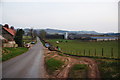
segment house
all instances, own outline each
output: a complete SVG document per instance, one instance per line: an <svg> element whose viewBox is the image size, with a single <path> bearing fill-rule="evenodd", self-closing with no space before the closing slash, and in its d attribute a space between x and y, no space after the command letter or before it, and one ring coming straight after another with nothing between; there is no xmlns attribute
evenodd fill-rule
<svg viewBox="0 0 120 80"><path fill-rule="evenodd" d="M9 27L6 23L3 27L2 25L2 32L1 39L3 43L2 42L2 47L17 47L17 45L14 40L15 35L16 33L16 29L15 31L14 27L11 26L9 29Z"/></svg>
<svg viewBox="0 0 120 80"><path fill-rule="evenodd" d="M1 34L0 37L0 41L3 42L7 42L7 38L6 40Z"/></svg>
<svg viewBox="0 0 120 80"><path fill-rule="evenodd" d="M14 27L10 27L9 29L9 27L6 23L2 28L2 36L9 41L14 41L15 33L16 35L16 29L15 31Z"/></svg>

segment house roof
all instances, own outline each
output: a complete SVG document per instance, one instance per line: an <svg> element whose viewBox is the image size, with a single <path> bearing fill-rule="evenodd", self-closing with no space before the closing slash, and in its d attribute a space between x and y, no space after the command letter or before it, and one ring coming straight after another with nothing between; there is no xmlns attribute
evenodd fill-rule
<svg viewBox="0 0 120 80"><path fill-rule="evenodd" d="M97 39L118 39L118 37L92 37L90 38Z"/></svg>
<svg viewBox="0 0 120 80"><path fill-rule="evenodd" d="M16 32L16 31L10 28L3 27L3 29L4 29L12 35L14 36Z"/></svg>
<svg viewBox="0 0 120 80"><path fill-rule="evenodd" d="M0 35L0 39L2 40L6 39Z"/></svg>

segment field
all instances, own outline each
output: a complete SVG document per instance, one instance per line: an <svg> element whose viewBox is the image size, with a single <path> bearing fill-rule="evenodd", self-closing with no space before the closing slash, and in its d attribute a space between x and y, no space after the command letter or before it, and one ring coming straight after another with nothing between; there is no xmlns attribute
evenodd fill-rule
<svg viewBox="0 0 120 80"><path fill-rule="evenodd" d="M33 37L29 36L23 36L23 42L28 43L29 43L33 40L31 38Z"/></svg>
<svg viewBox="0 0 120 80"><path fill-rule="evenodd" d="M89 56L94 56L101 57L114 58L118 58L118 41L110 41L96 42L91 42L76 40L71 40L57 39L48 39L50 40L46 40L51 44L56 47L58 46L61 50L63 53L74 54L74 55ZM57 41L61 42L57 44L56 41Z"/></svg>

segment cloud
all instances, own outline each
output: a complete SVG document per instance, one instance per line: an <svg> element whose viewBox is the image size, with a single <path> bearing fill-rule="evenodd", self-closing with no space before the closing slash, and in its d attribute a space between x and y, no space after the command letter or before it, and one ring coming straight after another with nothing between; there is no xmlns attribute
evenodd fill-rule
<svg viewBox="0 0 120 80"><path fill-rule="evenodd" d="M3 24L6 23L8 23L16 27L25 27L44 28L48 28L46 27L53 28L71 30L93 30L101 32L117 32L118 26L117 20L118 16L118 10L117 3L113 3L112 1L114 0L104 0L106 1L100 0L79 0L80 1L81 1L80 3L76 3L77 0L74 1L75 3L64 3L64 1L62 0L61 1L61 3L58 2L61 0L50 0L51 1L55 1L59 3L50 3L49 2L48 0L44 0L47 1L48 1L48 3L36 2L32 3L33 2L29 3L23 2L24 3L16 2L18 3L12 2L14 3L8 2L4 3L3 8L3 14L4 12L3 19ZM87 1L91 3L84 3L83 5L82 1ZM68 0L64 0L66 1L70 2ZM70 0L71 2L74 0ZM92 4L91 2L89 1L92 1ZM29 0L24 0L27 1ZM105 2L108 1L107 3ZM100 2L102 3L97 3ZM39 0L40 2L41 0ZM38 0L35 0L36 1ZM106 3L103 3L104 2Z"/></svg>

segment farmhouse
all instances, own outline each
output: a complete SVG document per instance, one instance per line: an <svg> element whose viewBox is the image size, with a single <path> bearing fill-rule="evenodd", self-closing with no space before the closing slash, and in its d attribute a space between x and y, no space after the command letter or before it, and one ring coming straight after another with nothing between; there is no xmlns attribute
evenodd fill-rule
<svg viewBox="0 0 120 80"><path fill-rule="evenodd" d="M14 27L10 27L9 29L9 27L6 23L3 27L2 25L2 32L1 39L3 43L2 46L5 47L13 47L17 46L14 40L15 35L16 33L16 29L15 31Z"/></svg>
<svg viewBox="0 0 120 80"><path fill-rule="evenodd" d="M2 36L9 41L14 41L14 39L16 31L15 32L14 27L8 28L10 27L6 25L2 27Z"/></svg>

